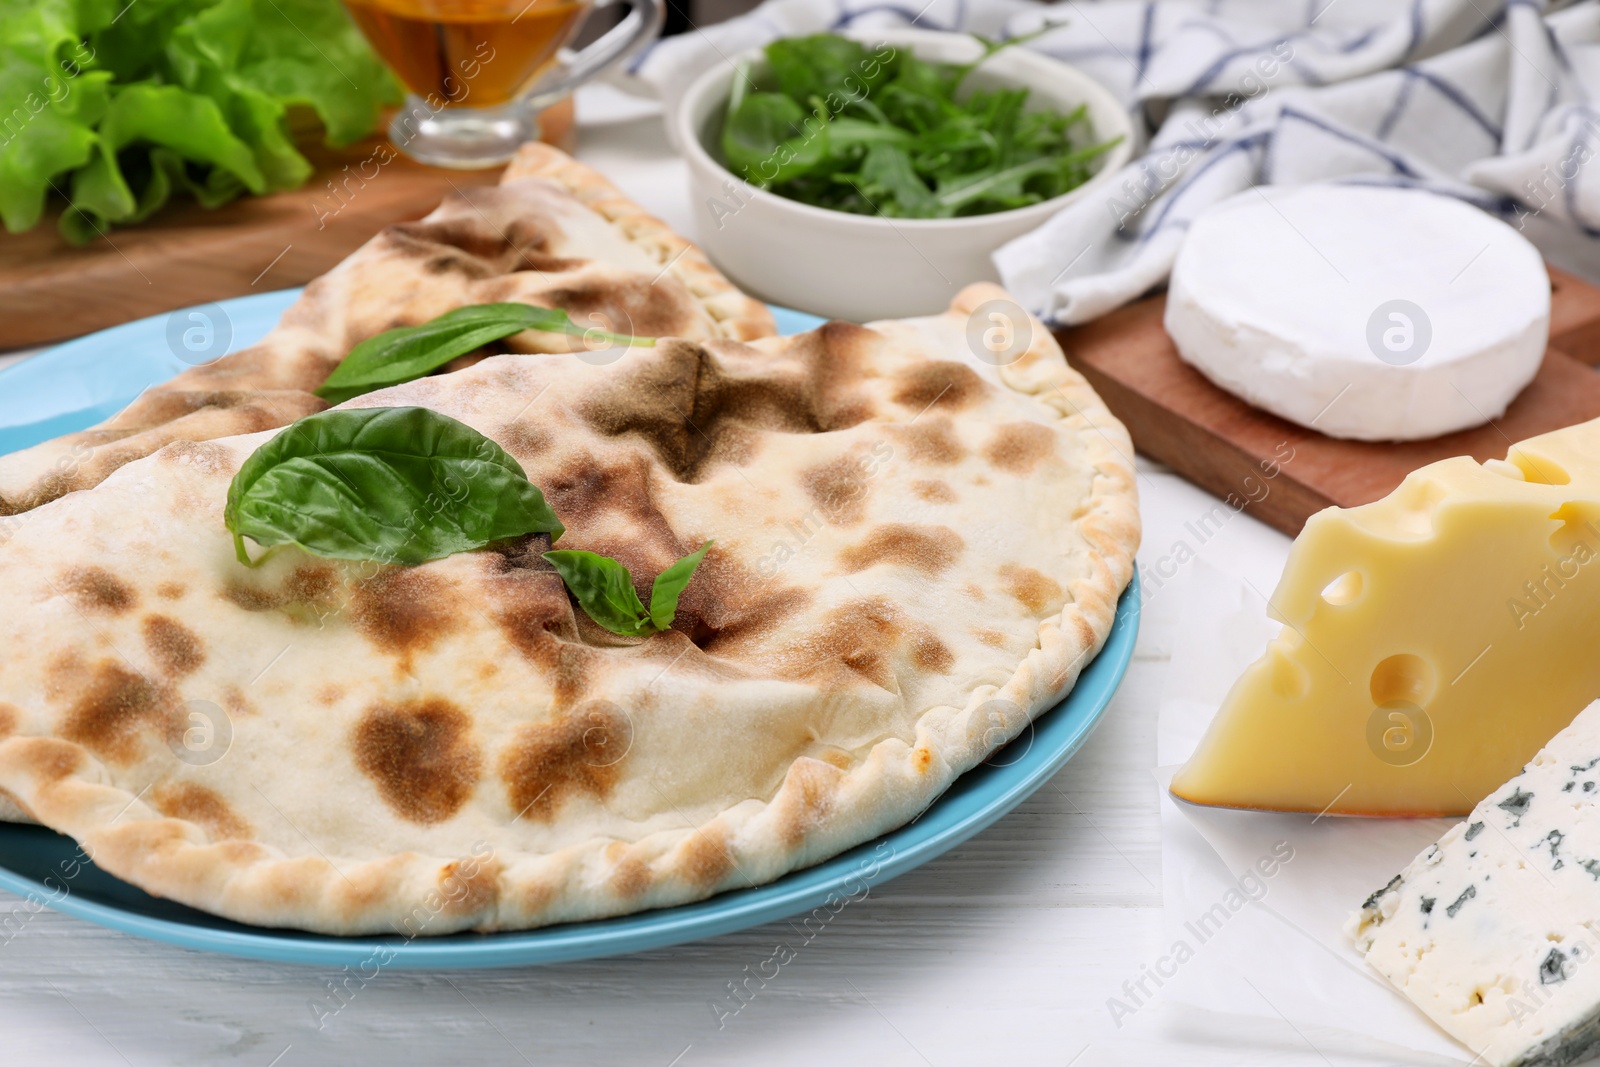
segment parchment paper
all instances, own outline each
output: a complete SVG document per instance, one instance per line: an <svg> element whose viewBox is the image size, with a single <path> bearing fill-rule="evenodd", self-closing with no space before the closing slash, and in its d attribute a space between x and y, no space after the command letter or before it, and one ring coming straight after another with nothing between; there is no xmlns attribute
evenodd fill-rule
<svg viewBox="0 0 1600 1067"><path fill-rule="evenodd" d="M1280 628L1267 617L1261 594L1246 583L1197 559L1171 592L1182 598L1167 688L1159 711L1156 774L1162 798L1162 850L1168 955L1149 964L1156 973L1144 986L1151 991L1162 977L1161 996L1204 1010L1283 1019L1298 1029L1330 1026L1394 1046L1407 1063L1469 1063L1472 1057L1366 966L1342 930L1357 907L1451 825L1453 820L1383 820L1244 812L1198 807L1174 800L1166 788L1174 771L1188 758L1231 684ZM1137 1013L1136 986L1124 1000Z"/></svg>

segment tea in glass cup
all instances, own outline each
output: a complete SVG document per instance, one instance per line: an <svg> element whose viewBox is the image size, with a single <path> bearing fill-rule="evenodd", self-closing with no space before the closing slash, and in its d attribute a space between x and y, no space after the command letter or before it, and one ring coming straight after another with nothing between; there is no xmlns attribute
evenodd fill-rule
<svg viewBox="0 0 1600 1067"><path fill-rule="evenodd" d="M409 90L405 104L390 123L389 136L398 148L421 162L450 167L479 168L506 162L521 143L538 137L537 111L611 66L628 58L658 34L665 16L664 0L344 0L345 6L373 49ZM591 11L618 4L629 6L628 16L594 43L573 55L563 52Z"/></svg>

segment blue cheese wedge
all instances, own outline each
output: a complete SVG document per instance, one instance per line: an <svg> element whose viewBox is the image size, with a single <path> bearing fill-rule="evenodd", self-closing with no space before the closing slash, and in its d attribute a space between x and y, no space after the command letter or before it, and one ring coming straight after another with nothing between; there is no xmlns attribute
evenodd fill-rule
<svg viewBox="0 0 1600 1067"><path fill-rule="evenodd" d="M1370 965L1444 1029L1493 1067L1572 1064L1600 1053L1600 905L1600 702L1595 702L1539 752L1520 774L1477 805L1474 811L1364 902L1347 929Z"/></svg>

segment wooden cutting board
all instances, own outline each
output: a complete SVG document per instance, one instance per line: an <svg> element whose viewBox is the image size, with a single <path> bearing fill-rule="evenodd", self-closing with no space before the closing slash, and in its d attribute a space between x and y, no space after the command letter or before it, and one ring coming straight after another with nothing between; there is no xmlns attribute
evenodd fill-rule
<svg viewBox="0 0 1600 1067"><path fill-rule="evenodd" d="M448 170L420 165L399 154L380 136L338 149L326 148L314 137L301 146L317 172L303 187L261 197L246 197L210 212L191 202L175 203L144 224L111 231L107 237L78 248L59 238L53 217L23 235L0 234L0 350L61 340L172 309L303 284L330 269L387 224L423 217L452 191L496 183L502 168L470 171ZM576 134L570 98L540 114L546 140L569 150Z"/></svg>
<svg viewBox="0 0 1600 1067"><path fill-rule="evenodd" d="M1087 378L1129 430L1138 450L1292 537L1312 514L1328 506L1356 506L1384 497L1414 469L1449 456L1470 455L1477 459L1503 458L1513 442L1600 416L1600 334L1600 288L1553 268L1550 345L1538 374L1502 417L1488 425L1425 441L1373 443L1331 438L1262 412L1216 386L1181 359L1162 325L1165 295L1146 298L1085 325L1057 331L1070 363Z"/></svg>

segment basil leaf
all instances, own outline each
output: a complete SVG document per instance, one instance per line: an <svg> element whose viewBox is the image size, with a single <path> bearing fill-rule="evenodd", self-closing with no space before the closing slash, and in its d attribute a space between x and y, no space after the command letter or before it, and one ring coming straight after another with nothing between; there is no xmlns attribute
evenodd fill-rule
<svg viewBox="0 0 1600 1067"><path fill-rule="evenodd" d="M651 629L651 619L633 587L630 572L617 560L591 552L579 550L557 550L544 553L543 558L552 563L585 612L598 624L611 632L632 636L644 634Z"/></svg>
<svg viewBox="0 0 1600 1067"><path fill-rule="evenodd" d="M243 539L248 536L264 547L293 543L318 556L414 565L528 533L548 533L555 542L564 529L538 488L530 483L518 462L493 441L463 423L422 407L331 410L298 420L249 456L230 484L224 518L242 563L250 564Z"/></svg>
<svg viewBox="0 0 1600 1067"><path fill-rule="evenodd" d="M529 329L560 333L626 345L653 346L655 340L611 333L574 324L566 311L518 303L497 303L459 307L424 324L388 330L358 343L316 391L316 395L335 404L370 391L420 378L454 359L490 343Z"/></svg>
<svg viewBox="0 0 1600 1067"><path fill-rule="evenodd" d="M650 619L657 630L667 630L675 617L679 597L713 543L709 539L699 550L680 559L659 574L653 584L649 609Z"/></svg>
<svg viewBox="0 0 1600 1067"><path fill-rule="evenodd" d="M713 543L708 540L699 550L678 560L659 575L653 584L649 609L640 601L627 568L615 559L591 552L578 550L556 550L544 553L543 558L551 562L586 613L598 624L614 633L635 636L671 628L680 595Z"/></svg>

